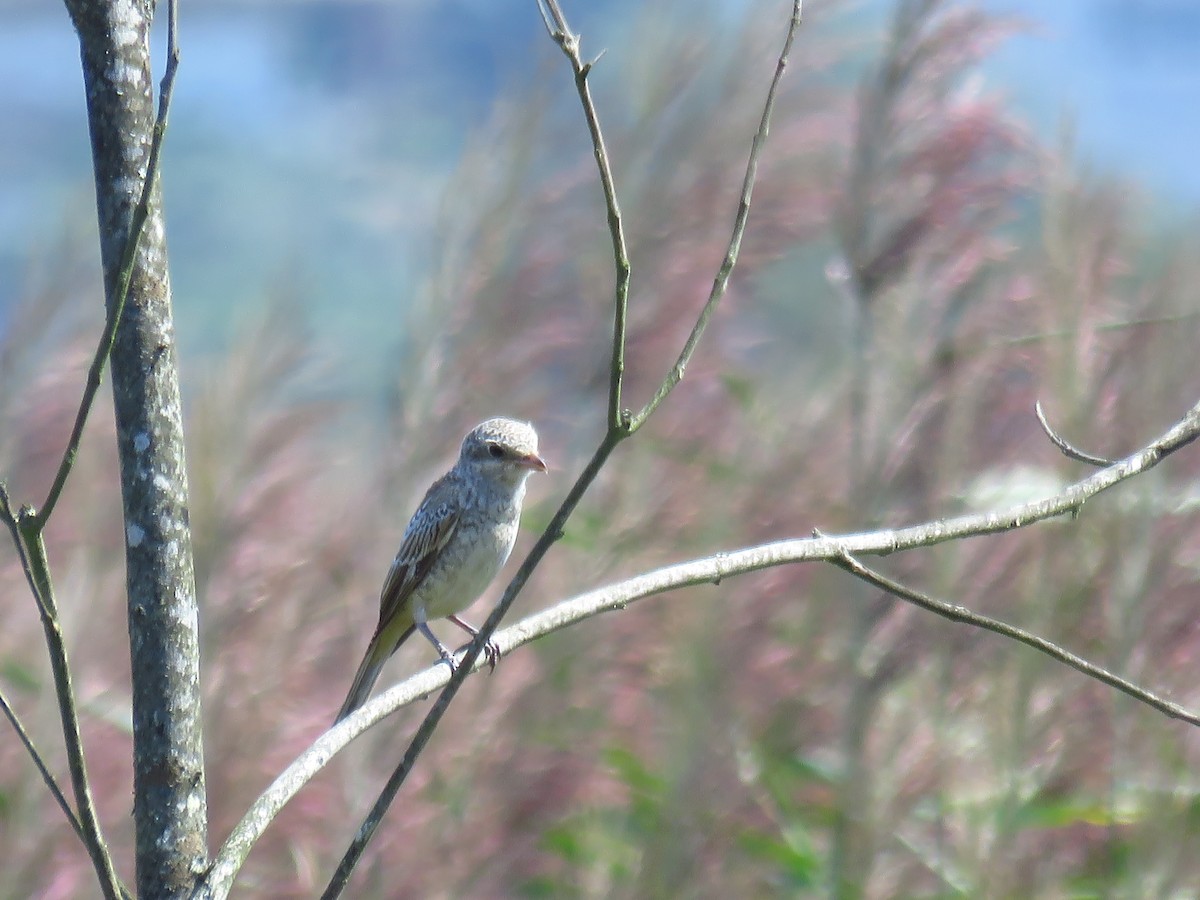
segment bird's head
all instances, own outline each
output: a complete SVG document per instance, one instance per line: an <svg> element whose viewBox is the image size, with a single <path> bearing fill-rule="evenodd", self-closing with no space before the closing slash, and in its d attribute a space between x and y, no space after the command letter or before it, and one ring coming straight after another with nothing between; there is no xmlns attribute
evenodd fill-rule
<svg viewBox="0 0 1200 900"><path fill-rule="evenodd" d="M469 465L481 471L491 473L505 482L522 482L531 472L547 472L547 466L538 453L538 435L530 423L503 417L489 419L478 425L464 438L460 454L460 463Z"/></svg>

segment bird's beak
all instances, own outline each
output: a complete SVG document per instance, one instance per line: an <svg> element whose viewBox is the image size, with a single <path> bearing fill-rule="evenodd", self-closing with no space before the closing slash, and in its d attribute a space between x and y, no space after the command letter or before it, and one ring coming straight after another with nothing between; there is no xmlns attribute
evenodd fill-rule
<svg viewBox="0 0 1200 900"><path fill-rule="evenodd" d="M517 464L532 471L545 473L549 469L541 457L536 454L531 454L517 460Z"/></svg>

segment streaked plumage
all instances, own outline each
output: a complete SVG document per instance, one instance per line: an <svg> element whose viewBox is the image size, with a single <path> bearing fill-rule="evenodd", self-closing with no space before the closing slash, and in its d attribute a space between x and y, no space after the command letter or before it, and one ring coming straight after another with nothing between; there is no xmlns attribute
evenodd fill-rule
<svg viewBox="0 0 1200 900"><path fill-rule="evenodd" d="M456 465L431 486L409 523L381 592L379 621L349 693L335 721L340 721L366 701L385 662L415 630L419 630L433 643L442 659L453 666L452 656L428 628L427 621L446 617L474 635L475 629L456 615L474 602L503 567L516 541L527 476L547 468L538 454L538 436L530 424L506 418L492 418L475 427L464 439ZM487 655L494 665L496 652L490 647Z"/></svg>

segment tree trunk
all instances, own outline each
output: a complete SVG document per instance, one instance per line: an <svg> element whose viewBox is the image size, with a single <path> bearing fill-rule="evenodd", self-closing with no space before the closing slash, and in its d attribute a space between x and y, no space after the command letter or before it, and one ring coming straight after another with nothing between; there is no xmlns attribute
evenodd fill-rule
<svg viewBox="0 0 1200 900"><path fill-rule="evenodd" d="M207 862L207 810L202 748L197 617L180 402L161 198L156 184L111 359L124 511L134 739L134 803L138 895L143 898L187 896ZM65 0L80 40L95 177L100 238L108 310L114 308L117 272L146 169L155 116L149 42L153 0Z"/></svg>

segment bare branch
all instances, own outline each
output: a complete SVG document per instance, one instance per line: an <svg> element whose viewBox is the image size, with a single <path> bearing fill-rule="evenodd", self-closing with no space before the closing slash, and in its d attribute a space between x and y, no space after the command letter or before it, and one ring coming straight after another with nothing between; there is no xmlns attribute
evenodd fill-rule
<svg viewBox="0 0 1200 900"><path fill-rule="evenodd" d="M864 565L849 553L842 553L831 562L857 577L887 592L947 619L996 633L1027 645L1171 717L1200 727L1200 715L1157 695L1026 630L974 612L964 607L938 600L890 579Z"/></svg>
<svg viewBox="0 0 1200 900"><path fill-rule="evenodd" d="M18 515L14 514L11 507L11 502L5 482L0 482L0 517L8 527L27 581L39 610L39 615L44 619L55 619L58 613L47 608L34 573L29 555L23 539ZM20 515L25 516L28 510L22 510Z"/></svg>
<svg viewBox="0 0 1200 900"><path fill-rule="evenodd" d="M605 201L616 275L614 289L614 316L608 412L608 429L625 429L629 426L621 406L629 288L631 272L623 224L611 164L596 110L590 92L587 76L599 58L585 64L581 56L579 36L572 33L556 0L538 0L538 7L548 33L567 57L571 65L577 90L591 137Z"/></svg>
<svg viewBox="0 0 1200 900"><path fill-rule="evenodd" d="M734 224L725 257L716 275L708 298L675 364L653 397L629 422L630 434L641 427L680 381L719 302L724 296L738 257L748 218L759 159L767 138L778 89L787 66L791 49L802 18L802 0L794 0L785 39L765 101L758 129L753 137Z"/></svg>
<svg viewBox="0 0 1200 900"><path fill-rule="evenodd" d="M1068 458L1090 465L1098 467L1104 467L1114 465L1112 460L1089 454L1075 447L1060 436L1050 425L1044 413L1040 400L1035 402L1035 412L1038 420L1043 430L1052 443Z"/></svg>
<svg viewBox="0 0 1200 900"><path fill-rule="evenodd" d="M671 565L568 599L494 634L493 639L505 655L520 646L601 613L622 609L637 600L690 586L719 583L727 578L782 565L819 561L834 562L855 573L856 555L886 555L956 540L1014 530L1079 510L1090 498L1157 465L1164 458L1200 437L1200 402L1157 439L1125 459L1046 498L998 512L972 514L896 529L778 541ZM453 678L440 663L385 691L321 737L276 779L252 806L219 851L197 897L220 898L227 896L237 873L249 850L284 804L340 750L362 732L397 709L447 685L436 703L440 703L451 686L482 666L477 642L465 653ZM1200 714L1189 711L1030 634L953 605L932 600L885 579L879 586L938 613L1021 641L1173 717L1200 725Z"/></svg>
<svg viewBox="0 0 1200 900"><path fill-rule="evenodd" d="M0 705L53 795L82 843L90 850L91 845L74 811L69 805L57 781L45 765L40 753L25 730L19 718L0 691ZM40 618L44 622L52 618L38 589L24 544L17 519L12 512L6 485L0 481L0 518L8 528L28 583L39 609Z"/></svg>
<svg viewBox="0 0 1200 900"><path fill-rule="evenodd" d="M32 740L1 690L0 692L0 708L16 732L22 744L32 759L42 778L67 819L72 828L85 846L88 842L78 818L70 806L57 781L49 770Z"/></svg>
<svg viewBox="0 0 1200 900"><path fill-rule="evenodd" d="M51 665L73 789L79 817L69 814L69 818L79 833L90 856L106 900L130 896L117 875L101 829L91 793L66 643L60 627L50 570L40 526L27 507L14 516L6 488L0 482L0 517L9 529L29 585L37 604ZM25 743L37 766L42 768L35 748ZM13 726L21 730L14 717Z"/></svg>

